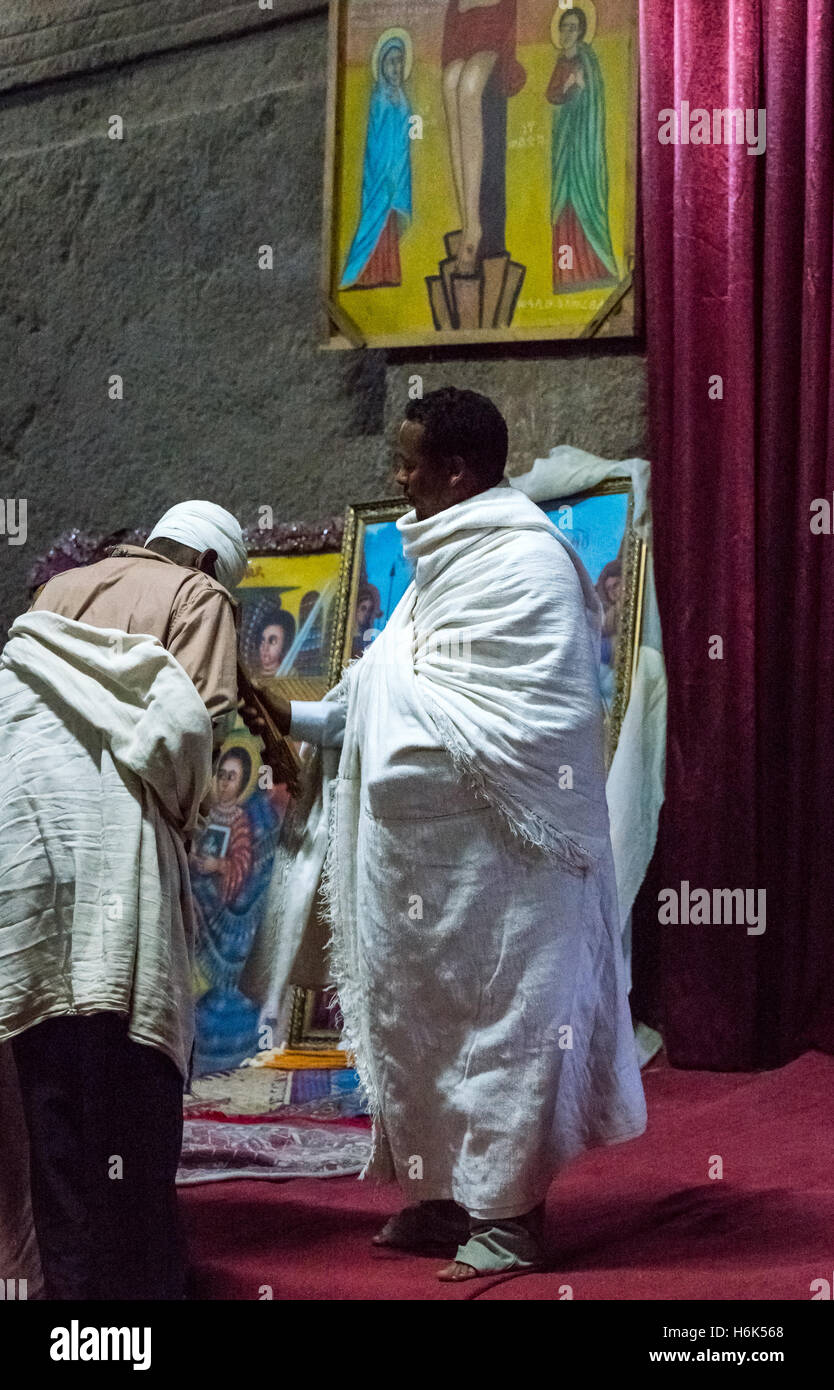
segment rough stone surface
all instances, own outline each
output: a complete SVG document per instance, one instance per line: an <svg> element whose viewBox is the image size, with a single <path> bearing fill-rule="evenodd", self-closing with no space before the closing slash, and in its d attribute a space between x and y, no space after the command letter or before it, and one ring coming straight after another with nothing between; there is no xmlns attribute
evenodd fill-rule
<svg viewBox="0 0 834 1390"><path fill-rule="evenodd" d="M425 392L445 384L482 391L493 398L506 416L510 431L510 473L522 472L556 444L569 444L606 458L618 459L644 455L645 447L644 359L636 352L604 349L598 344L591 353L563 348L558 355L540 356L542 345L534 345L528 356L501 357L494 360L440 360L387 367L387 416L390 436L398 424L400 408L407 402L410 377L419 372Z"/></svg>
<svg viewBox="0 0 834 1390"><path fill-rule="evenodd" d="M9 546L0 534L0 619L3 631L26 603L25 579L33 558L71 525L106 530L152 521L168 505L189 495L213 497L254 522L259 505L272 504L276 519L311 520L391 491L389 439L415 372L427 389L449 382L485 390L498 400L510 420L515 470L555 443L570 442L612 458L644 452L644 363L638 352L612 343L460 352L364 353L320 350L318 292L327 23L319 12L293 22L18 91L0 104L0 146L4 199L0 236L4 289L0 302L0 498L28 498L29 532L25 546ZM124 140L107 139L108 116L123 116ZM274 270L258 270L258 247L274 246ZM108 377L124 376L124 400L108 400Z"/></svg>
<svg viewBox="0 0 834 1390"><path fill-rule="evenodd" d="M324 12L326 5L314 0L213 0L209 7L201 0L107 0L4 0L0 16L0 92L137 59L146 55L236 33L261 29L311 11Z"/></svg>

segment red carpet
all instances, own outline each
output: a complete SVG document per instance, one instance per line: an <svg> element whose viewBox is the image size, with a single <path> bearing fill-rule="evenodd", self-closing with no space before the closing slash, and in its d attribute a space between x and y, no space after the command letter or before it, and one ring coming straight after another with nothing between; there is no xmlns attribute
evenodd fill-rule
<svg viewBox="0 0 834 1390"><path fill-rule="evenodd" d="M195 1298L257 1300L262 1285L271 1285L274 1299L559 1299L566 1284L583 1300L767 1299L808 1301L812 1279L834 1279L834 1058L810 1052L787 1067L769 1073L735 1074L675 1071L656 1061L644 1074L650 1116L647 1134L639 1140L588 1154L554 1181L547 1204L551 1268L543 1273L478 1280L459 1286L441 1285L432 1276L443 1260L375 1250L369 1238L398 1206L395 1189L374 1187L351 1178L217 1183L180 1192L195 1269ZM716 1154L723 1162L723 1178L711 1180L707 1174Z"/></svg>

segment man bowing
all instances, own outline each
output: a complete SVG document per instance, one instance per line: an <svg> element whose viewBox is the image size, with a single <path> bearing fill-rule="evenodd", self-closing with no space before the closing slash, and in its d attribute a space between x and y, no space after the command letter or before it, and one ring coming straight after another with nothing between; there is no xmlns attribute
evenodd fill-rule
<svg viewBox="0 0 834 1390"><path fill-rule="evenodd" d="M30 610L13 622L0 664L0 1046L11 1040L29 1143L32 1210L48 1299L180 1299L185 1294L174 1185L182 1137L182 1093L192 1042L191 952L193 927L184 839L192 833L212 772L212 754L234 721L237 708L236 631L232 594L248 562L240 525L231 514L213 503L194 501L172 507L143 547L121 545L97 563L56 576L40 590Z"/></svg>

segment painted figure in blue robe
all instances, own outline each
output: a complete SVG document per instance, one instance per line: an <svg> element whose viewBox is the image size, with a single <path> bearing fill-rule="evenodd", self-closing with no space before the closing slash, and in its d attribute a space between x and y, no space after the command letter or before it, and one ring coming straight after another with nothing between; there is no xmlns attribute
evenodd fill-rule
<svg viewBox="0 0 834 1390"><path fill-rule="evenodd" d="M412 190L409 129L412 112L404 84L410 64L410 44L400 31L383 37L375 52L374 67L375 81L371 96L365 149L360 220L348 255L340 286L341 290L399 286L401 282L399 240L412 218Z"/></svg>
<svg viewBox="0 0 834 1390"><path fill-rule="evenodd" d="M243 746L232 746L222 754L215 777L215 790L205 828L190 857L191 887L196 929L194 975L196 999L193 1069L195 1075L234 1067L258 1050L259 1007L239 986L260 925L286 798L286 788L256 789L243 801L253 770L250 754Z"/></svg>

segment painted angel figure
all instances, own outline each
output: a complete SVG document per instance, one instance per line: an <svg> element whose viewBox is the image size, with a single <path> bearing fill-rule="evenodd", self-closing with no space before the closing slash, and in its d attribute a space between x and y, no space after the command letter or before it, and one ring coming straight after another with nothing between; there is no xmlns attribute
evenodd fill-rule
<svg viewBox="0 0 834 1390"><path fill-rule="evenodd" d="M412 112L405 85L412 69L413 51L410 35L404 29L388 29L379 37L372 58L374 85L371 96L364 159L360 218L340 283L340 289L362 289L401 285L399 239L412 220L412 196L410 123Z"/></svg>
<svg viewBox="0 0 834 1390"><path fill-rule="evenodd" d="M553 106L551 213L554 292L565 293L616 285L620 279L612 245L608 215L609 184L605 143L605 114L604 87L599 61L590 45L593 34L589 32L589 13L595 23L595 10L588 0L583 5L555 11L552 28L554 42L561 49L545 96ZM570 259L562 253L565 247L572 249Z"/></svg>

